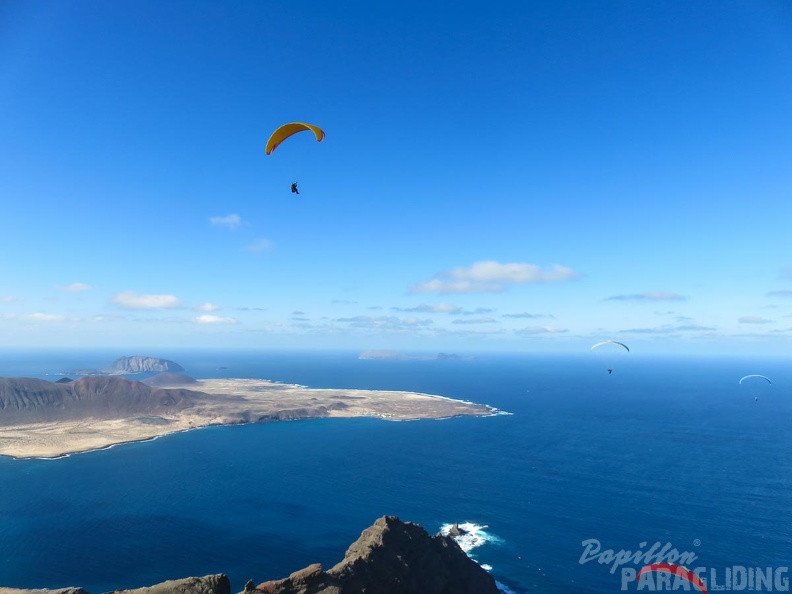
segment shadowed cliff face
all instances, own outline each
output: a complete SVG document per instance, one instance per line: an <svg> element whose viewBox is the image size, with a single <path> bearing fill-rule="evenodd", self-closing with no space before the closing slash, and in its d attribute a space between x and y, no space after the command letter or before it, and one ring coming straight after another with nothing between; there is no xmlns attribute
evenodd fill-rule
<svg viewBox="0 0 792 594"><path fill-rule="evenodd" d="M379 594L499 594L494 579L462 550L453 538L439 535L431 536L419 525L402 521L392 516L386 516L377 520L374 525L363 531L360 538L349 547L342 561L326 572L317 564L301 570L282 580L261 583L253 592L272 594L361 594L375 592Z"/></svg>
<svg viewBox="0 0 792 594"><path fill-rule="evenodd" d="M54 383L33 378L0 378L0 425L43 422L87 417L103 419L124 418L138 414L162 414L187 408L194 405L201 393L183 389L158 389L139 382L113 376L86 376L68 383Z"/></svg>

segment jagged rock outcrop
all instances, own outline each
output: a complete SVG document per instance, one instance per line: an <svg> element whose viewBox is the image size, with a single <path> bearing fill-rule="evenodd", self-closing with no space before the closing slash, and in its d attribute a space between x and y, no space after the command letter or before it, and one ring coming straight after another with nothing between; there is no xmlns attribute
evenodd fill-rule
<svg viewBox="0 0 792 594"><path fill-rule="evenodd" d="M163 414L191 407L204 396L199 392L183 389L164 389L152 387L143 383L115 376L86 376L68 383L56 383L34 378L0 378L0 425L32 423L77 418L93 418L97 419L126 418L140 414L152 415Z"/></svg>
<svg viewBox="0 0 792 594"><path fill-rule="evenodd" d="M459 526L458 522L455 522L453 526L449 529L448 534L450 536L455 537L464 535L468 533L468 531L464 529Z"/></svg>
<svg viewBox="0 0 792 594"><path fill-rule="evenodd" d="M228 577L224 574L218 574L198 578L194 577L177 580L171 580L153 586L127 590L117 590L109 594L230 594L230 583Z"/></svg>
<svg viewBox="0 0 792 594"><path fill-rule="evenodd" d="M281 580L264 582L255 588L259 593L272 594L362 594L366 593L389 594L499 594L494 579L487 572L467 555L451 537L442 535L430 536L420 525L402 521L393 516L384 516L363 532L358 540L350 546L341 562L325 572L319 564L312 565Z"/></svg>
<svg viewBox="0 0 792 594"><path fill-rule="evenodd" d="M102 369L102 373L128 373L151 372L179 372L184 371L183 367L177 363L166 359L142 356L128 356L119 358L112 364Z"/></svg>

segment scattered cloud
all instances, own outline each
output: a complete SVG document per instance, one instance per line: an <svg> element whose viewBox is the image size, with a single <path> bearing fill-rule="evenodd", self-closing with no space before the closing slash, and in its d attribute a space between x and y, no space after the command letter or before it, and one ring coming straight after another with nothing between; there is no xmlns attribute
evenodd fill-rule
<svg viewBox="0 0 792 594"><path fill-rule="evenodd" d="M22 301L25 299L23 298L16 297L10 296L3 296L1 297L0 298L0 303L9 303Z"/></svg>
<svg viewBox="0 0 792 594"><path fill-rule="evenodd" d="M502 314L502 317L515 318L526 318L531 319L550 318L554 318L554 316L549 314L535 314L525 312L527 313Z"/></svg>
<svg viewBox="0 0 792 594"><path fill-rule="evenodd" d="M792 297L792 290L774 290L776 291L771 291L766 294L766 296L771 297Z"/></svg>
<svg viewBox="0 0 792 594"><path fill-rule="evenodd" d="M432 280L415 285L410 289L410 293L463 293L486 292L500 292L509 286L516 285L567 281L577 278L580 274L569 268L557 264L544 269L534 264L520 263L500 263L496 261L480 261L467 268L459 267L449 271L439 273Z"/></svg>
<svg viewBox="0 0 792 594"><path fill-rule="evenodd" d="M330 303L337 304L351 304L353 305L358 303L357 301L347 300L337 299L333 299Z"/></svg>
<svg viewBox="0 0 792 594"><path fill-rule="evenodd" d="M261 239L249 244L246 248L248 252L254 253L258 253L274 249L274 244L270 241L266 239Z"/></svg>
<svg viewBox="0 0 792 594"><path fill-rule="evenodd" d="M210 217L209 221L211 225L225 228L230 230L234 230L240 226L242 222L240 216L236 214L231 214L224 216L218 216Z"/></svg>
<svg viewBox="0 0 792 594"><path fill-rule="evenodd" d="M192 320L196 323L209 325L224 324L236 324L239 322L235 318L229 317L223 317L215 315L209 314L205 314L197 316Z"/></svg>
<svg viewBox="0 0 792 594"><path fill-rule="evenodd" d="M645 292L643 293L628 295L617 295L606 298L606 300L625 301L683 301L687 300L687 297L676 293L668 292Z"/></svg>
<svg viewBox="0 0 792 594"><path fill-rule="evenodd" d="M783 267L780 272L780 277L785 280L792 280L792 266L786 266L788 267Z"/></svg>
<svg viewBox="0 0 792 594"><path fill-rule="evenodd" d="M338 318L334 320L336 322L349 324L350 327L371 330L394 331L402 331L405 329L413 329L419 327L424 327L432 325L433 321L429 319L421 319L414 317L409 317L402 319L396 316L361 316L346 318Z"/></svg>
<svg viewBox="0 0 792 594"><path fill-rule="evenodd" d="M490 317L485 317L483 318L471 318L457 319L452 322L452 324L484 324L497 323L497 321Z"/></svg>
<svg viewBox="0 0 792 594"><path fill-rule="evenodd" d="M292 312L292 315L302 316L306 315L306 312L296 310Z"/></svg>
<svg viewBox="0 0 792 594"><path fill-rule="evenodd" d="M650 334L665 335L683 332L702 332L707 333L716 332L717 328L693 324L672 325L667 324L665 325L649 328L635 328L622 330L623 333L638 334Z"/></svg>
<svg viewBox="0 0 792 594"><path fill-rule="evenodd" d="M568 331L556 326L550 325L545 325L543 326L532 326L521 329L514 331L518 334L532 335L545 334L551 334L564 333Z"/></svg>
<svg viewBox="0 0 792 594"><path fill-rule="evenodd" d="M211 303L207 302L196 307L195 309L198 311L203 311L208 312L215 311L219 309L220 309L218 305Z"/></svg>
<svg viewBox="0 0 792 594"><path fill-rule="evenodd" d="M87 291L91 289L89 285L80 282L76 282L65 286L61 287L61 290L69 292L78 292Z"/></svg>
<svg viewBox="0 0 792 594"><path fill-rule="evenodd" d="M439 303L441 304L433 305L421 304L417 306L409 308L391 307L391 310L405 312L428 313L460 313L462 309L457 306L444 303Z"/></svg>
<svg viewBox="0 0 792 594"><path fill-rule="evenodd" d="M744 324L766 324L773 323L773 321L768 319L762 318L763 317L748 315L750 316L743 316L738 318L738 322Z"/></svg>
<svg viewBox="0 0 792 594"><path fill-rule="evenodd" d="M130 291L116 294L112 299L112 302L125 308L132 309L152 309L173 308L181 306L178 298L172 295L140 295Z"/></svg>
<svg viewBox="0 0 792 594"><path fill-rule="evenodd" d="M21 314L8 314L4 316L7 319L15 319L38 322L58 322L66 320L66 316L57 314L37 313Z"/></svg>

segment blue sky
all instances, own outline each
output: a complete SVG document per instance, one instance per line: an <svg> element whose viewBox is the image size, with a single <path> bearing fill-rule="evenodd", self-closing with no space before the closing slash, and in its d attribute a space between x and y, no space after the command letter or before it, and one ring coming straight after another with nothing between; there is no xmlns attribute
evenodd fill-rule
<svg viewBox="0 0 792 594"><path fill-rule="evenodd" d="M786 355L792 351L792 5L785 1L369 2L270 1L46 2L30 0L0 3L0 266L0 347L103 346L380 349L446 351L581 352L598 340L620 339L639 351ZM266 157L263 146L275 127L294 120L322 125L326 141L299 133ZM300 182L300 196L288 192L292 180Z"/></svg>

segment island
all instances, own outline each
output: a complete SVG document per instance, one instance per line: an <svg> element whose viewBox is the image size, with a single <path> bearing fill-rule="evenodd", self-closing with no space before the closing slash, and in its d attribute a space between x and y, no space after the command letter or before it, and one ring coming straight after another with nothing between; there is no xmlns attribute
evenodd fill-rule
<svg viewBox="0 0 792 594"><path fill-rule="evenodd" d="M366 350L359 354L358 359L363 360L392 361L404 361L408 360L415 361L426 361L459 360L463 358L458 355L444 353L411 355L400 351L388 350ZM474 359L474 357L466 357L469 359Z"/></svg>
<svg viewBox="0 0 792 594"><path fill-rule="evenodd" d="M319 389L258 379L195 379L179 373L166 372L140 382L117 376L84 376L72 381L61 383L32 378L0 378L0 455L22 458L55 458L129 442L148 440L173 433L210 426L323 418L372 417L389 421L440 419L463 416L490 416L501 413L493 407L434 395L400 391L346 389Z"/></svg>

